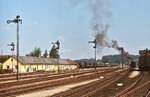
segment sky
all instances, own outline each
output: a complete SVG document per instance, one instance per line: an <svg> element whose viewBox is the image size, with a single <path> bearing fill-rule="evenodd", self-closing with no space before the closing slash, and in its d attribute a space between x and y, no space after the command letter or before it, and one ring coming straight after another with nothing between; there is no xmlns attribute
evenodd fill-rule
<svg viewBox="0 0 150 97"><path fill-rule="evenodd" d="M87 42L94 39L93 32L91 28L91 20L92 16L88 4L88 0L0 0L0 54L11 54L10 47L6 45L12 42L16 42L16 25L12 23L13 24L8 24L5 22L9 19L14 19L16 15L20 15L22 19L22 24L20 24L20 55L23 56L27 54L32 51L36 47L40 47L43 53L46 49L49 51L53 45L50 43L60 40L61 44L60 47L60 53L62 58L71 59L91 58L94 57L94 52L93 45ZM117 40L119 45L123 47L131 54L138 54L139 49L150 48L150 26L149 28L150 22L150 11L149 13L150 5L150 0L110 0L111 2L109 7L111 11L110 27L107 33L107 39L110 40L114 39ZM102 53L98 56L113 54L118 54L119 52L117 50L109 48L104 48Z"/></svg>

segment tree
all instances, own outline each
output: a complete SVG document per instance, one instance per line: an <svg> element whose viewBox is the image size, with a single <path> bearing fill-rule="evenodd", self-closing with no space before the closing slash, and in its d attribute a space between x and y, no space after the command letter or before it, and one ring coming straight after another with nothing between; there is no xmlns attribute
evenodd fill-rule
<svg viewBox="0 0 150 97"><path fill-rule="evenodd" d="M102 62L105 63L110 63L112 58L111 54L110 56L103 56L102 58Z"/></svg>
<svg viewBox="0 0 150 97"><path fill-rule="evenodd" d="M41 50L42 49L38 48L35 47L33 51L26 55L27 56L40 57L41 55Z"/></svg>
<svg viewBox="0 0 150 97"><path fill-rule="evenodd" d="M56 46L55 47L55 43L50 51L49 56L51 58L59 58L58 50Z"/></svg>
<svg viewBox="0 0 150 97"><path fill-rule="evenodd" d="M47 58L48 54L47 50L46 49L43 55L44 58Z"/></svg>

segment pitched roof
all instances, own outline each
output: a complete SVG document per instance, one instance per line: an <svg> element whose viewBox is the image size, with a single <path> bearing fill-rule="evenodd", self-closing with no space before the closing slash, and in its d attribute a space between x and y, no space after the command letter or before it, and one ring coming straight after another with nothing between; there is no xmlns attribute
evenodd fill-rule
<svg viewBox="0 0 150 97"><path fill-rule="evenodd" d="M67 65L72 64L78 65L77 64L77 63L73 61L69 60L61 59L58 60L53 58L43 58L37 57L23 56L19 56L19 61L23 64L57 64L57 62L60 64L69 64ZM16 56L13 57L16 59Z"/></svg>
<svg viewBox="0 0 150 97"><path fill-rule="evenodd" d="M10 55L0 55L0 63L3 63L11 57Z"/></svg>

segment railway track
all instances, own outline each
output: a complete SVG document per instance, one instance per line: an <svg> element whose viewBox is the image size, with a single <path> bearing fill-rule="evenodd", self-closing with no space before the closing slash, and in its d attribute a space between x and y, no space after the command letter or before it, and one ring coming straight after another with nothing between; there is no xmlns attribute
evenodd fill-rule
<svg viewBox="0 0 150 97"><path fill-rule="evenodd" d="M35 77L39 77L53 75L67 74L72 73L77 73L82 71L77 70L75 71L71 71L60 73L54 73L46 71L42 72L38 72L26 73L21 73L20 72L19 77L20 81L22 79L32 78ZM0 75L0 82L3 81L17 80L16 79L16 74L14 73L12 74L4 74ZM95 70L85 70L81 72L85 73L83 72L90 72Z"/></svg>
<svg viewBox="0 0 150 97"><path fill-rule="evenodd" d="M127 93L119 97L150 97L150 81L145 83L144 83L136 88L133 89Z"/></svg>
<svg viewBox="0 0 150 97"><path fill-rule="evenodd" d="M112 83L117 80L125 74L124 69L123 71L113 72L109 73L104 75L104 77L107 77L96 81L89 84L88 84L74 88L68 91L63 92L58 94L56 94L50 97L89 97L91 93L92 94L94 93L98 90L96 89L102 89ZM116 80L116 74L118 77ZM94 97L93 95L92 97Z"/></svg>
<svg viewBox="0 0 150 97"><path fill-rule="evenodd" d="M135 88L135 87L142 79L144 75L143 72L138 79L128 87L124 90L120 92L120 93L115 96L118 97L122 97L122 95L124 95L130 91Z"/></svg>
<svg viewBox="0 0 150 97"><path fill-rule="evenodd" d="M25 73L20 73L19 76L20 81L22 79L32 78L35 77L33 78L46 76L55 75L67 74L71 73L69 74L76 73L80 73L78 72L82 73L86 73L94 71L92 72L96 71L93 69L83 70L79 69L81 70L74 70L65 72L57 73L53 73L48 71L40 72ZM14 73L12 74L0 74L0 82L5 81L16 80L16 74ZM102 70L106 70L110 68L105 68ZM101 70L103 69L99 69L97 70Z"/></svg>
<svg viewBox="0 0 150 97"><path fill-rule="evenodd" d="M30 77L32 78L23 79L18 81L14 80L4 81L0 82L0 88L7 88L8 86L8 88L15 85L29 84L30 83L43 81L50 80L58 79L58 78L73 77L74 76L88 74L95 73L95 71L91 70L93 71L88 71L84 72L86 71L82 72L71 73L63 74L52 75L50 74L49 76L45 76L34 78ZM96 71L100 73L101 71L103 73L108 72L113 70L117 70L117 68L113 69L109 69L103 70L106 72L104 72L101 70Z"/></svg>
<svg viewBox="0 0 150 97"><path fill-rule="evenodd" d="M150 97L150 90L149 88L145 96L146 97Z"/></svg>
<svg viewBox="0 0 150 97"><path fill-rule="evenodd" d="M89 84L77 87L65 92L60 93L52 96L53 97L123 97L125 96L120 96L124 94L125 94L133 88L137 88L134 86L138 86L143 80L141 80L145 77L143 76L144 74L140 72L140 73L133 78L129 78L129 74L130 76L131 74L132 73L127 71L126 73L124 72L118 74L117 72L115 75L115 73L109 76L107 75L108 76L104 79L98 80L100 81L93 82ZM146 94L149 95L149 92ZM131 96L127 96L125 97L129 97ZM136 97L138 96L133 96ZM119 85L120 83L120 87Z"/></svg>
<svg viewBox="0 0 150 97"><path fill-rule="evenodd" d="M143 74L140 79L139 77L139 80L138 80L125 90L127 91L125 92L123 92L116 96L119 97L150 97L150 77L148 73L147 72L143 72Z"/></svg>
<svg viewBox="0 0 150 97"><path fill-rule="evenodd" d="M44 81L43 79L45 78L43 78L37 81L37 78L36 80L32 82L32 80L28 81L17 81L17 82L12 84L8 83L5 83L5 86L4 83L2 85L0 89L0 97L7 96L11 95L18 94L26 92L33 90L41 89L43 88L55 86L62 85L66 84L71 83L79 82L84 80L91 79L98 77L97 75L100 73L104 74L110 72L112 72L119 69L109 69L111 70L106 70L103 72L99 70L99 72L98 70L96 74L94 71L90 73L86 73L88 72L82 74L82 73L75 74L71 75L65 77L63 76L59 78L51 79L53 78L47 79L46 77Z"/></svg>
<svg viewBox="0 0 150 97"><path fill-rule="evenodd" d="M114 77L117 79L115 80L114 78L114 81L107 83L101 90L101 87L97 87L95 90L95 91L92 92L87 94L88 95L82 97L116 97L117 94L124 90L138 79L140 79L138 78L142 75L140 74L134 78L130 79L129 78L129 74L130 76L131 72L127 72L125 75L118 77L120 76Z"/></svg>

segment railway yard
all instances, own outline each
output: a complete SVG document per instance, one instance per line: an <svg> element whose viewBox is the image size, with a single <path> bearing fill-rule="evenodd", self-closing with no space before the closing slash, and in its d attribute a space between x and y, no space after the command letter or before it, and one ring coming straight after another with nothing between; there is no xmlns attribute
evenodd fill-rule
<svg viewBox="0 0 150 97"><path fill-rule="evenodd" d="M19 74L19 79L17 82L16 78L16 74L1 74L0 77L0 97L150 97L150 79L149 72L143 71L129 71L128 68L110 67L102 67L104 68L90 69L81 69L68 72L59 73L43 72L23 73Z"/></svg>
<svg viewBox="0 0 150 97"><path fill-rule="evenodd" d="M149 43L150 29L149 25L150 23L150 15L149 11L150 7L150 0L0 0L0 10L1 14L0 21L0 84L0 97L150 97L150 47Z"/></svg>
<svg viewBox="0 0 150 97"><path fill-rule="evenodd" d="M0 21L0 75L0 97L150 97L150 47L149 43L150 39L149 26L150 21L149 17L150 15L149 10L150 0L77 0L0 0L0 10L1 14Z"/></svg>

